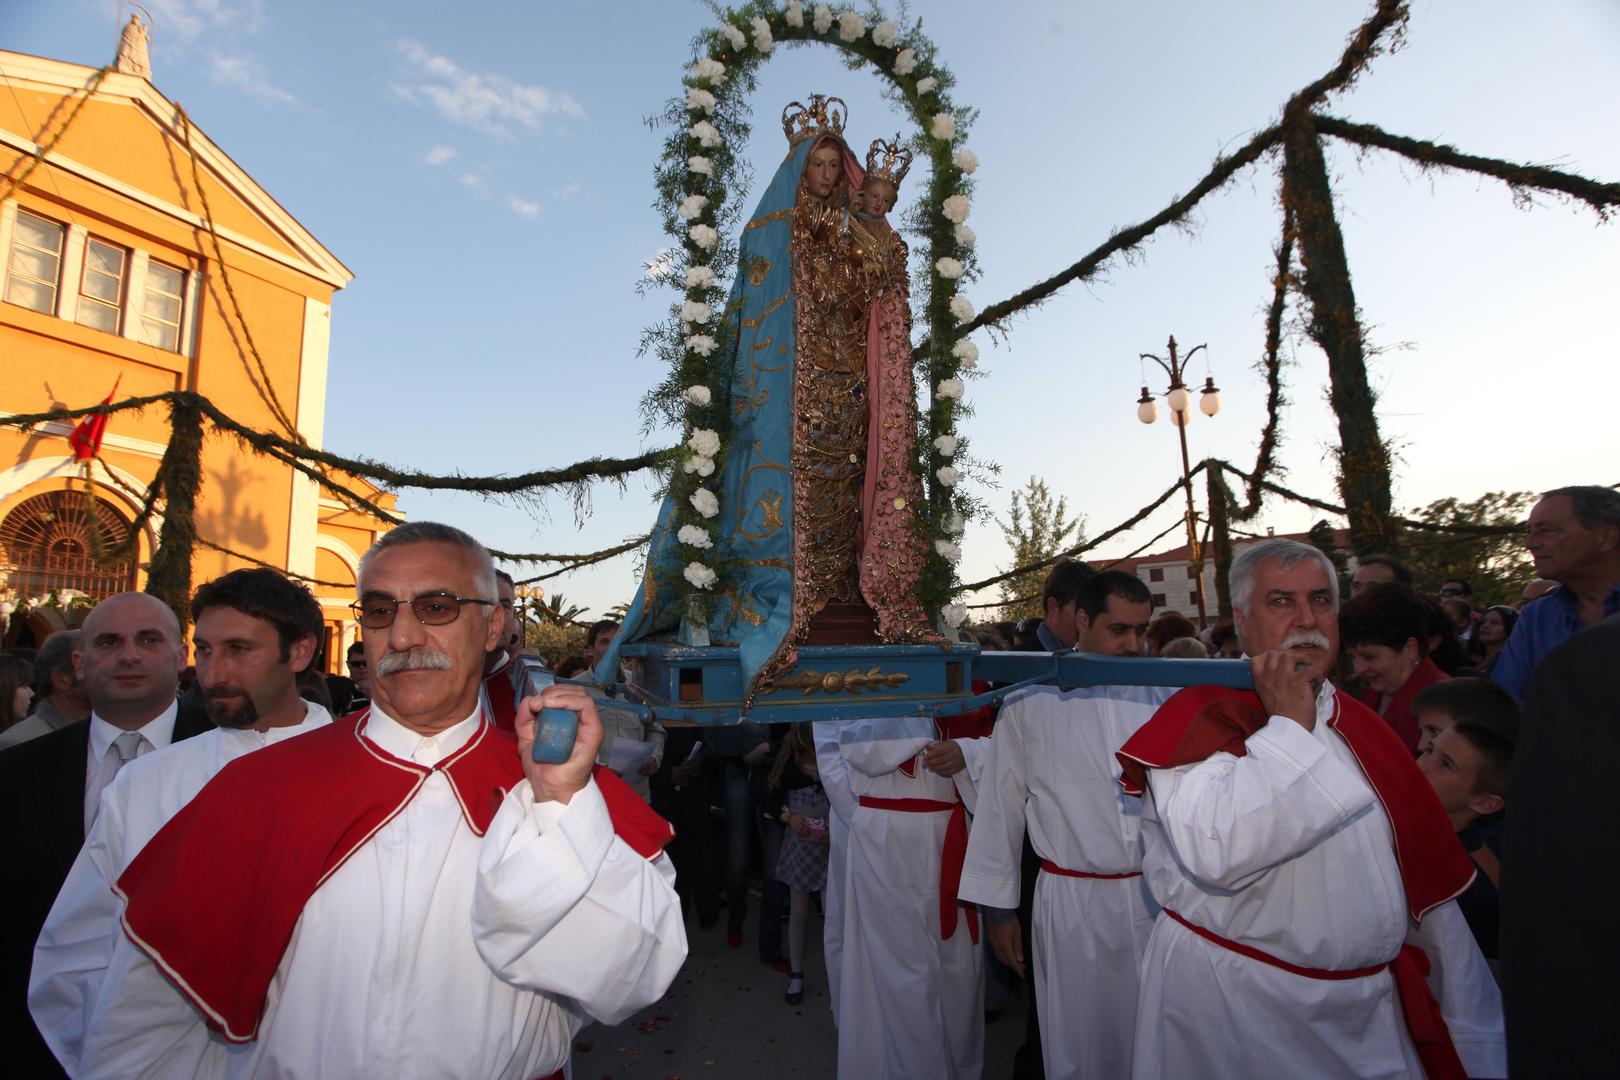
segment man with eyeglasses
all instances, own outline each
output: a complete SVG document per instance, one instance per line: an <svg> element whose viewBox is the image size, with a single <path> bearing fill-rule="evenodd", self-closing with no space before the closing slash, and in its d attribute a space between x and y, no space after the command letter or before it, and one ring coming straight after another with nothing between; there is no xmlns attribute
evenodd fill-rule
<svg viewBox="0 0 1620 1080"><path fill-rule="evenodd" d="M614 776L592 769L602 724L583 689L558 685L519 703L515 738L494 728L479 700L485 657L502 639L493 563L479 542L451 526L417 521L387 532L360 562L358 610L371 674L372 708L356 717L234 761L150 842L119 880L127 933L112 961L84 1050L83 1075L433 1075L527 1080L563 1075L573 1035L591 1018L614 1024L663 995L687 954L670 862L661 855L671 829ZM543 707L575 712L579 731L569 761L551 766L531 760L537 715Z"/></svg>

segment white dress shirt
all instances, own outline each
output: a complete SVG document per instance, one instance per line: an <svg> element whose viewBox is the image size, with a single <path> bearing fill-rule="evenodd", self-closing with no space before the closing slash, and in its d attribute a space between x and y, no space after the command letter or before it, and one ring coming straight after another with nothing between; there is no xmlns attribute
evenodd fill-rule
<svg viewBox="0 0 1620 1080"><path fill-rule="evenodd" d="M120 770L118 757L113 744L125 731L103 719L93 711L91 715L87 759L84 820L87 836L94 825L102 793ZM177 699L146 724L136 730L145 740L136 754L137 758L170 745L173 739L174 728L178 713Z"/></svg>
<svg viewBox="0 0 1620 1080"><path fill-rule="evenodd" d="M471 831L447 775L431 772L407 804L325 879L307 901L269 988L256 1042L232 1046L209 1033L200 1015L141 951L122 938L109 966L97 1008L87 1023L82 1074L94 1076L367 1077L473 1077L520 1080L547 1075L566 1062L572 1037L590 1016L612 1024L661 997L686 957L686 939L668 858L644 859L615 835L601 793L592 781L566 805L536 802L527 779L510 788L483 838ZM479 713L434 736L424 738L372 706L365 735L392 756L431 765L460 750L479 729Z"/></svg>

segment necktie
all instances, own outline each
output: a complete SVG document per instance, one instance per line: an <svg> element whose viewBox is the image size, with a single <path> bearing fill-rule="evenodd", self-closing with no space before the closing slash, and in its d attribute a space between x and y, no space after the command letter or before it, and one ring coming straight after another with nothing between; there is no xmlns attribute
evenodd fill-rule
<svg viewBox="0 0 1620 1080"><path fill-rule="evenodd" d="M150 744L140 732L124 732L115 738L112 747L117 759L113 772L114 777L125 764L137 757L143 749L148 748Z"/></svg>

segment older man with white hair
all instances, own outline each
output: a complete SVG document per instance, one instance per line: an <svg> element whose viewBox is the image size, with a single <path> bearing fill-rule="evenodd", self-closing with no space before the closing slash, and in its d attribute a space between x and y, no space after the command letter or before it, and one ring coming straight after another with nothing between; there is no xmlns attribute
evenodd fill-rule
<svg viewBox="0 0 1620 1080"><path fill-rule="evenodd" d="M1442 1077L1506 1075L1500 995L1455 902L1475 872L1430 787L1389 725L1328 681L1337 653L1338 582L1331 563L1313 547L1275 539L1250 547L1234 561L1230 575L1236 626L1254 672L1255 693L1200 687L1177 693L1119 751L1126 791L1143 796L1144 873L1162 911L1153 927L1141 973L1133 1076L1281 1076Z"/></svg>
<svg viewBox="0 0 1620 1080"><path fill-rule="evenodd" d="M233 761L150 841L118 880L126 939L112 958L94 1014L86 1019L83 1076L449 1076L527 1080L564 1075L573 1036L591 1017L613 1024L663 995L687 953L670 863L661 854L671 829L613 776L592 770L603 727L588 696L576 687L553 687L518 704L515 738L495 728L479 700L485 657L501 640L494 567L482 545L459 529L423 521L387 532L360 562L358 612L373 680L370 710ZM576 712L579 732L568 762L539 765L530 755L542 706Z"/></svg>

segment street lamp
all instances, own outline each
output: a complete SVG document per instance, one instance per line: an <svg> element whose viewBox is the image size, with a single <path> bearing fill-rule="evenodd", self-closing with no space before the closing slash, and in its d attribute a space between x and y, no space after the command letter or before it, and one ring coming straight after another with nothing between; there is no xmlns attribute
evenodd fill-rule
<svg viewBox="0 0 1620 1080"><path fill-rule="evenodd" d="M1185 428L1190 419L1191 393L1184 378L1187 362L1197 353L1206 349L1206 345L1196 346L1184 356L1178 356L1176 339L1172 336L1168 340L1168 361L1153 354L1139 354L1142 360L1154 360L1165 372L1171 381L1166 395L1172 424L1177 430L1180 446L1187 507L1185 515L1188 539L1189 565L1193 572L1200 629L1206 627L1207 619L1202 577L1203 561L1197 535L1197 520L1192 491L1190 462ZM1220 392L1209 375L1200 393L1199 409L1206 415L1213 418L1221 408ZM1158 415L1157 403L1145 384L1138 402L1137 416L1145 424L1154 424Z"/></svg>
<svg viewBox="0 0 1620 1080"><path fill-rule="evenodd" d="M518 585L514 588L515 605L519 614L523 647L529 647L528 620L534 608L540 606L545 596L545 590L540 586Z"/></svg>

